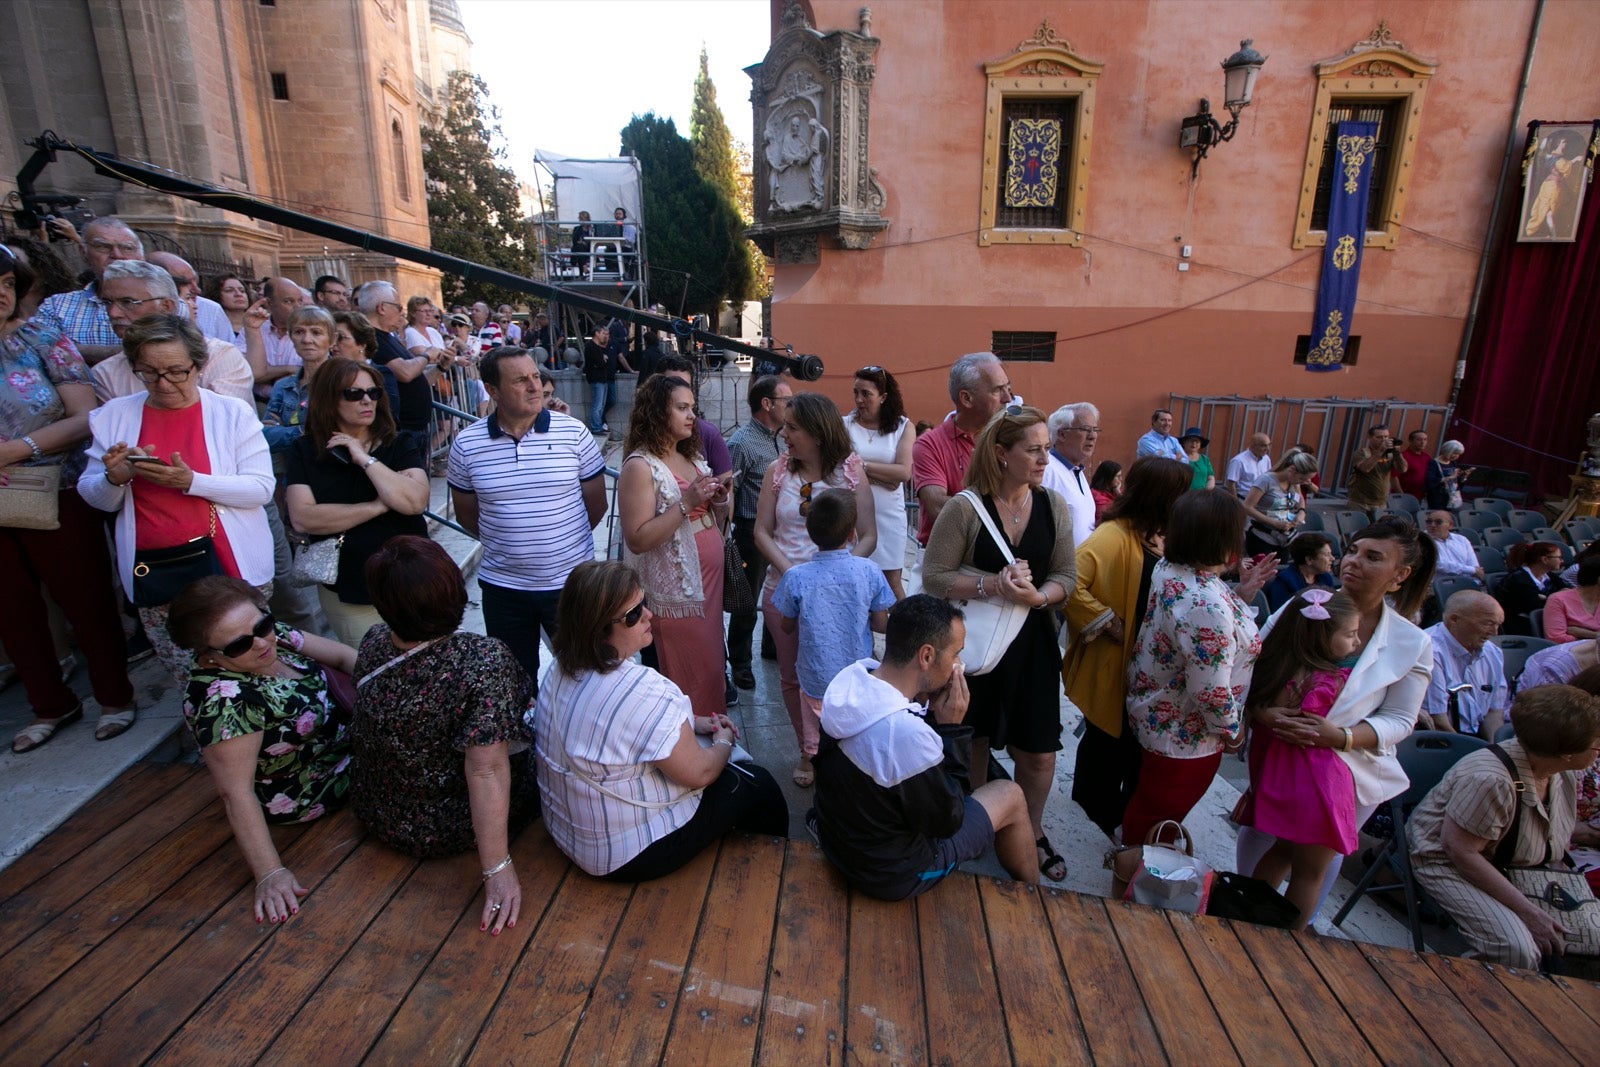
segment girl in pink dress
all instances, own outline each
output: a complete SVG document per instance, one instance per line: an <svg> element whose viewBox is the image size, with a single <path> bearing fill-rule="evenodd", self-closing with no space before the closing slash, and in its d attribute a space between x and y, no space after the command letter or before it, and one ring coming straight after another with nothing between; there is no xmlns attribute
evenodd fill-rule
<svg viewBox="0 0 1600 1067"><path fill-rule="evenodd" d="M1298 747L1278 739L1268 730L1251 734L1249 760L1251 786L1242 805L1240 822L1279 839L1257 865L1252 875L1276 887L1288 876L1287 899L1301 910L1296 929L1303 929L1315 911L1325 874L1336 856L1349 855L1357 845L1353 783L1349 768L1334 749ZM1360 613L1352 600L1344 594L1312 586L1302 590L1284 606L1264 640L1247 700L1247 706L1297 708L1300 714L1325 717L1341 691L1358 654Z"/></svg>

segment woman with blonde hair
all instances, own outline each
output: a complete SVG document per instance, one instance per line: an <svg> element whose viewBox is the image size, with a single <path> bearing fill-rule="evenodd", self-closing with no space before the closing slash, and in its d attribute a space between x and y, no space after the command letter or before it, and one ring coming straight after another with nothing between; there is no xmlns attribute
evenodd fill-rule
<svg viewBox="0 0 1600 1067"><path fill-rule="evenodd" d="M973 786L986 781L985 746L1007 750L1015 762L1016 780L1025 795L1042 873L1055 882L1066 878L1066 864L1043 833L1042 816L1053 780L1061 733L1059 659L1054 610L1065 602L1077 584L1070 511L1064 499L1041 485L1051 445L1043 412L1015 404L995 416L978 435L966 474L967 490L950 498L934 523L925 551L923 586L932 595L961 600L1001 600L1031 609L1021 629L993 670L966 678L971 696L966 721L974 728ZM1006 544L997 543L989 530L999 530ZM989 514L988 528L976 508L981 506Z"/></svg>

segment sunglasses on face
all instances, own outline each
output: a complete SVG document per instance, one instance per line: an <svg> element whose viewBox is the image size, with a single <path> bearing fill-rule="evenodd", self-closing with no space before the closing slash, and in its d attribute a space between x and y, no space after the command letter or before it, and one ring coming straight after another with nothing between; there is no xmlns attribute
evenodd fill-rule
<svg viewBox="0 0 1600 1067"><path fill-rule="evenodd" d="M267 639L275 630L276 621L272 613L267 613L253 626L250 633L231 640L219 648L213 648L212 651L228 658L236 658L250 651L256 639Z"/></svg>
<svg viewBox="0 0 1600 1067"><path fill-rule="evenodd" d="M384 394L384 390L380 387L373 387L364 389L351 387L342 389L341 396L345 401L358 402L364 398L375 401Z"/></svg>
<svg viewBox="0 0 1600 1067"><path fill-rule="evenodd" d="M641 597L640 601L622 615L611 620L613 624L620 623L629 628L636 626L640 621L648 605L647 598Z"/></svg>

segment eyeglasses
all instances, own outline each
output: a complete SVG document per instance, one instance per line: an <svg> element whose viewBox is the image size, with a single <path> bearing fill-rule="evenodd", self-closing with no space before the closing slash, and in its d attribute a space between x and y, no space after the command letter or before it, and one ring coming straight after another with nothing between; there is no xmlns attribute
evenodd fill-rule
<svg viewBox="0 0 1600 1067"><path fill-rule="evenodd" d="M268 638L274 632L276 624L275 617L269 612L256 622L249 633L231 640L221 647L215 647L210 650L229 658L236 658L243 655L252 648L255 640Z"/></svg>
<svg viewBox="0 0 1600 1067"><path fill-rule="evenodd" d="M173 384L181 384L189 379L194 372L195 368L192 366L183 368L172 368L164 370L155 370L147 368L136 368L133 374L147 385L152 384L159 380L163 380Z"/></svg>
<svg viewBox="0 0 1600 1067"><path fill-rule="evenodd" d="M613 624L620 623L629 628L638 625L644 612L648 606L648 599L642 596L640 601L622 615L609 621Z"/></svg>
<svg viewBox="0 0 1600 1067"><path fill-rule="evenodd" d="M121 298L102 299L104 304L114 306L124 311L133 311L145 304L162 299L161 297L154 297L139 299L125 297Z"/></svg>
<svg viewBox="0 0 1600 1067"><path fill-rule="evenodd" d="M90 250L102 254L119 253L127 255L139 255L142 251L142 246L137 243L112 243L101 240L89 240L86 245Z"/></svg>
<svg viewBox="0 0 1600 1067"><path fill-rule="evenodd" d="M358 402L364 398L376 401L384 394L384 389L380 387L363 388L343 388L340 393L343 400L351 402Z"/></svg>
<svg viewBox="0 0 1600 1067"><path fill-rule="evenodd" d="M799 515L804 519L808 514L814 487L813 483L807 482L802 485L799 492L800 501L798 509Z"/></svg>

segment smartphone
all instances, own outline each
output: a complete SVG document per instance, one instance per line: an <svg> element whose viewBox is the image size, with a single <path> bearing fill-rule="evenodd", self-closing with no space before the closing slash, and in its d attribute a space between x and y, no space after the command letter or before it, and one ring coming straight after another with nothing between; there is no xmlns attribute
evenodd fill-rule
<svg viewBox="0 0 1600 1067"><path fill-rule="evenodd" d="M127 460L132 463L157 465L166 466L166 461L154 456L135 455L127 455Z"/></svg>
<svg viewBox="0 0 1600 1067"><path fill-rule="evenodd" d="M352 459L348 447L343 445L331 447L328 451L330 456L341 463L348 464L352 463Z"/></svg>

